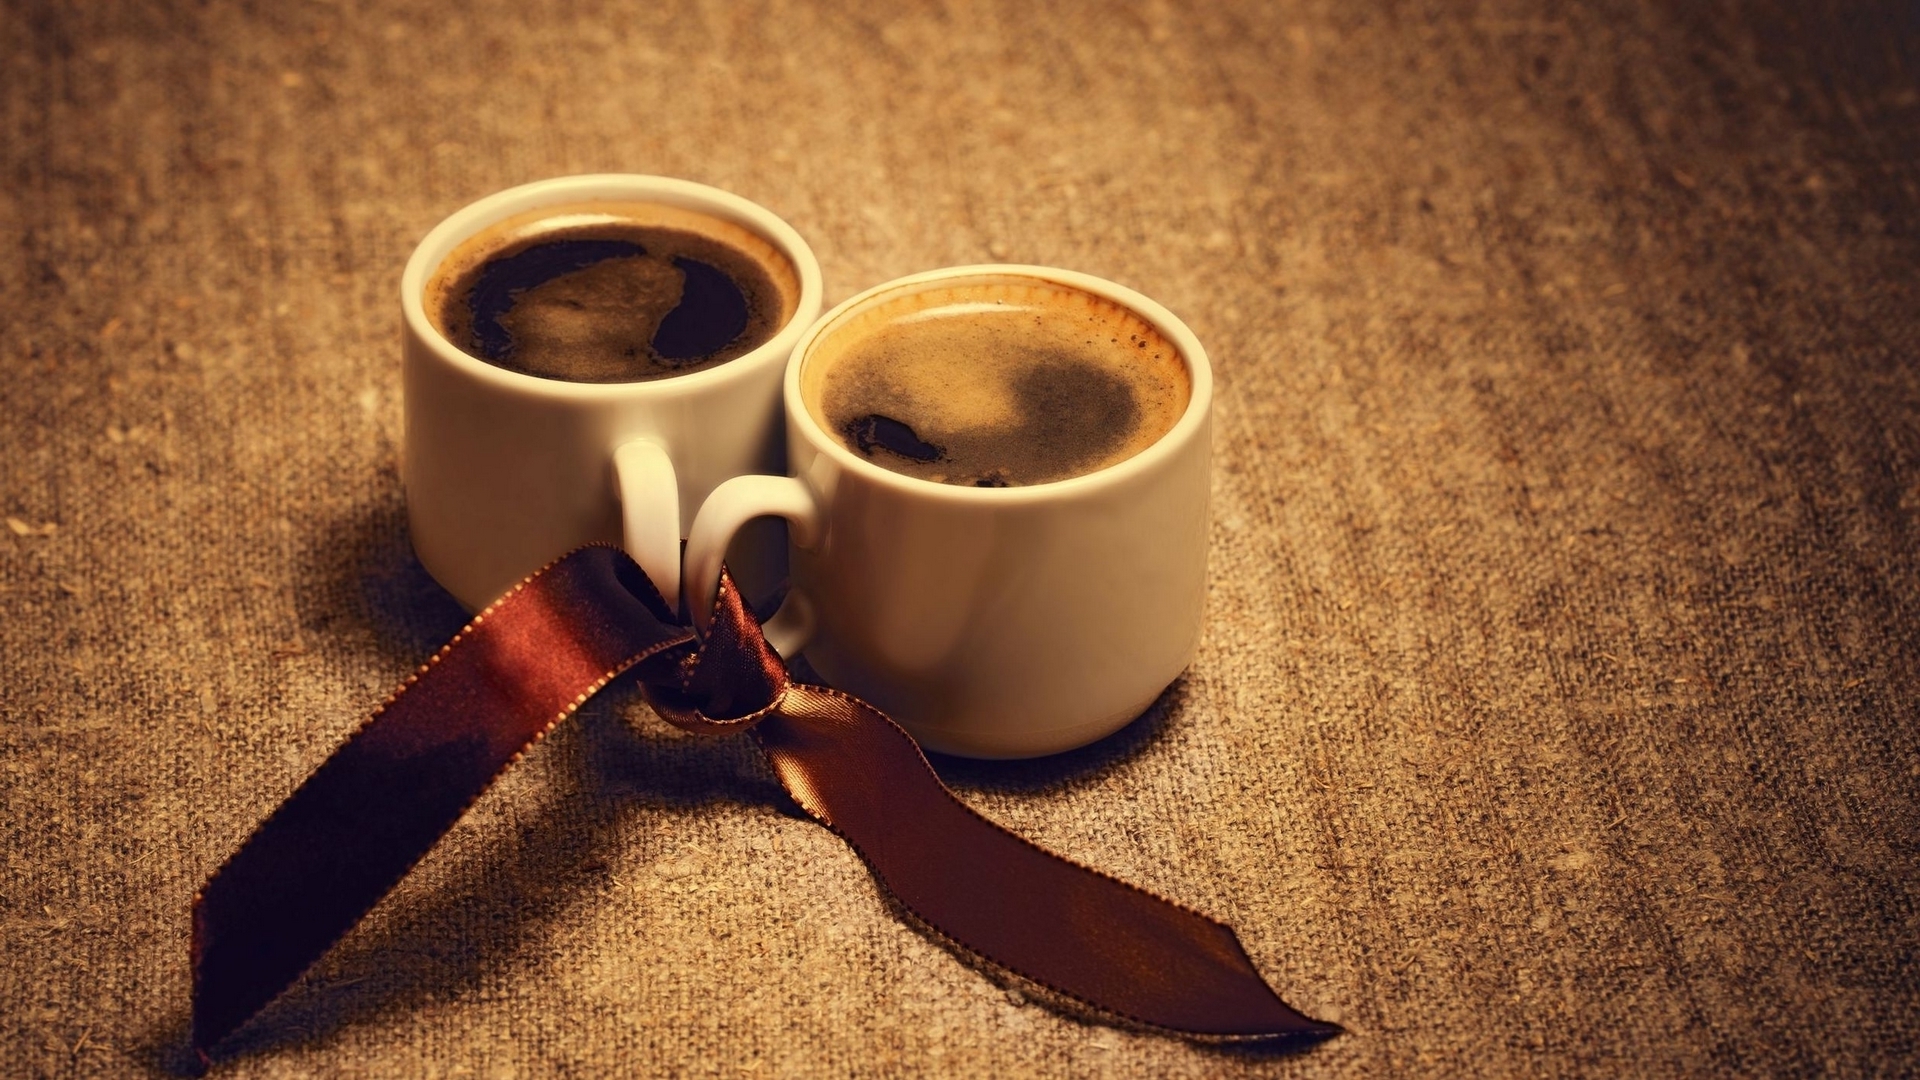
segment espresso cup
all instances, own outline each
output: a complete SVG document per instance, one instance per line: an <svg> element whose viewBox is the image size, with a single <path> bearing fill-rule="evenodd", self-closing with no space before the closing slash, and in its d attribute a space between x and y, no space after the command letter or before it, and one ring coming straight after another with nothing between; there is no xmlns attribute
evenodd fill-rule
<svg viewBox="0 0 1920 1080"><path fill-rule="evenodd" d="M785 361L822 306L821 270L811 249L791 226L763 207L725 191L682 180L642 175L583 175L541 181L490 195L454 213L431 230L413 252L402 275L404 432L402 471L412 543L425 569L469 610L478 610L554 558L589 541L621 542L668 598L680 594L682 507L698 507L725 479L784 468L780 394ZM455 345L428 315L426 293L443 263L469 240L508 220L558 207L630 204L684 210L742 228L789 263L798 287L792 312L767 341L743 355L703 369L649 381L586 382L534 375L489 363ZM730 553L749 598L769 592L784 578L785 544L776 533L761 532Z"/></svg>
<svg viewBox="0 0 1920 1080"><path fill-rule="evenodd" d="M882 284L841 304L801 336L786 367L783 389L791 476L741 475L718 486L702 506L689 533L684 583L688 610L704 634L730 539L748 521L771 514L789 522L791 591L765 632L784 657L802 653L825 680L883 709L931 750L979 758L1031 757L1071 749L1107 735L1141 714L1190 662L1198 645L1205 601L1209 486L1211 375L1205 352L1191 331L1165 308L1131 289L1087 275L1043 267L996 265L941 269ZM964 486L884 468L828 430L806 400L811 369L860 326L864 314L921 294L974 287L1071 291L1130 312L1170 345L1190 388L1169 429L1129 457L1068 478L1019 486Z"/></svg>

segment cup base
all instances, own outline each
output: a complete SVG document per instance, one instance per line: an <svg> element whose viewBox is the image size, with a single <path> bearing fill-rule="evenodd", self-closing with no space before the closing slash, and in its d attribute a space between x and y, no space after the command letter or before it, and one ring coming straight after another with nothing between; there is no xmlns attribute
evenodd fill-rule
<svg viewBox="0 0 1920 1080"><path fill-rule="evenodd" d="M1118 731L1145 713L1165 690L1162 686L1140 702L1093 721L1062 727L984 732L921 725L895 718L925 749L952 756L983 760L1010 760L1042 757L1080 748Z"/></svg>

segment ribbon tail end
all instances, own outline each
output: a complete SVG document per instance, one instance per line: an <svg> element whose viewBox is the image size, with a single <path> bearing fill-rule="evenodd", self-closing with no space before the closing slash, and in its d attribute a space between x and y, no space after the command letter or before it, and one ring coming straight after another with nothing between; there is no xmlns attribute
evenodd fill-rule
<svg viewBox="0 0 1920 1080"><path fill-rule="evenodd" d="M1253 1036L1251 1041L1256 1045L1269 1044L1276 1049L1305 1049L1347 1033L1346 1029L1339 1024L1310 1017L1282 1000L1263 980L1262 987L1266 990L1270 1005L1277 1007L1278 1012L1268 1030Z"/></svg>
<svg viewBox="0 0 1920 1080"><path fill-rule="evenodd" d="M1305 1051L1346 1033L1346 1029L1338 1024L1313 1019L1297 1013L1284 1026L1262 1033L1230 1039L1226 1045L1258 1054L1263 1053L1287 1054Z"/></svg>
<svg viewBox="0 0 1920 1080"><path fill-rule="evenodd" d="M1268 986L1268 993L1284 1013L1284 1018L1278 1029L1267 1034L1265 1038L1285 1041L1289 1045L1303 1047L1315 1045L1346 1033L1346 1029L1336 1023L1316 1019L1306 1015L1283 1000Z"/></svg>
<svg viewBox="0 0 1920 1080"><path fill-rule="evenodd" d="M202 1008L197 994L194 1006L190 1039L190 1048L194 1057L203 1069L211 1066L211 1050L236 1029L238 1024L213 1022Z"/></svg>
<svg viewBox="0 0 1920 1080"><path fill-rule="evenodd" d="M189 1046L195 1059L205 1067L212 1064L212 1051L280 995L306 967L309 960L290 971L272 965L260 970L235 953L259 942L236 943L223 934L223 921L205 908L205 892L193 908L191 948L191 1013ZM218 888L218 880L209 883L209 889Z"/></svg>
<svg viewBox="0 0 1920 1080"><path fill-rule="evenodd" d="M1346 1033L1346 1029L1335 1023L1303 1018L1305 1022L1299 1029L1282 1037L1292 1041L1297 1041L1304 1045L1315 1045Z"/></svg>

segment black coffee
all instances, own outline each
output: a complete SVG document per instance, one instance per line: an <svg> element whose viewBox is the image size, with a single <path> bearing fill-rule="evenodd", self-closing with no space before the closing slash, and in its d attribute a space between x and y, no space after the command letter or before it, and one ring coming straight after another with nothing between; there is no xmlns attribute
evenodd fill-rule
<svg viewBox="0 0 1920 1080"><path fill-rule="evenodd" d="M550 208L507 220L467 240L439 266L427 288L426 307L438 330L464 352L498 366L540 377L585 382L647 381L702 370L746 354L773 337L790 318L797 303L797 275L789 262L769 243L739 225L693 211L657 205L619 203Z"/></svg>
<svg viewBox="0 0 1920 1080"><path fill-rule="evenodd" d="M1094 472L1132 456L1159 440L1182 416L1191 393L1188 371L1174 346L1134 312L1089 293L1032 279L990 278L900 296L850 316L815 342L802 373L803 398L816 420L851 450L894 472L955 485L995 487L1044 483Z"/></svg>

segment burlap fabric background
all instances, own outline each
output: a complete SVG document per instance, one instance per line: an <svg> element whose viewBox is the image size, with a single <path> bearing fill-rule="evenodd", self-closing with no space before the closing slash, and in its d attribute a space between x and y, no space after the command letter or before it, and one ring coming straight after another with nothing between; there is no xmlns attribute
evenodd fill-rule
<svg viewBox="0 0 1920 1080"><path fill-rule="evenodd" d="M54 4L14 0L0 19L0 478L1 1074L163 1073L186 1065L188 901L204 877L463 616L411 558L399 485L398 275L413 242L444 214L484 193L545 175L606 170L678 174L742 192L789 218L820 252L831 301L907 271L994 258L1062 265L1129 282L1183 314L1211 349L1220 384L1209 627L1199 660L1152 714L1101 746L1025 765L939 764L971 803L1034 839L1228 920L1284 996L1352 1032L1299 1058L1246 1056L1074 1023L1012 997L891 916L850 850L790 810L748 742L692 742L619 693L590 707L515 768L368 922L230 1047L227 1075L1213 1075L1902 1073L1918 1067L1920 492L1920 36L1911 5L1554 3L1020 4Z"/></svg>

